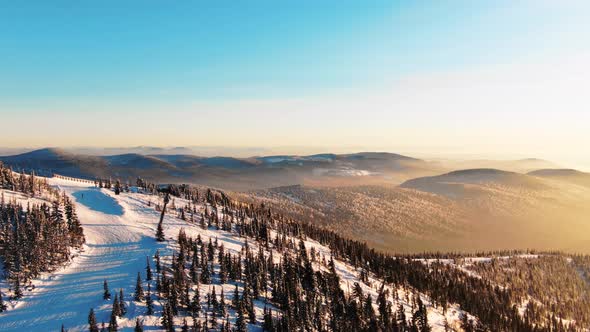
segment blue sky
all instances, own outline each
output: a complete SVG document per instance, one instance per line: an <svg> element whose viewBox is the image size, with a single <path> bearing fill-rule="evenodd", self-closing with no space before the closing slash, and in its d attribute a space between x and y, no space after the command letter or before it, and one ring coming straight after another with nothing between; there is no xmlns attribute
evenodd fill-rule
<svg viewBox="0 0 590 332"><path fill-rule="evenodd" d="M501 72L507 74L494 80L513 82L510 72L552 71L543 89L554 91L550 81L568 80L569 73L556 73L551 68L583 61L590 48L590 28L585 15L590 7L585 1L531 1L313 1L281 2L271 1L231 2L104 1L97 2L55 1L3 2L0 6L0 112L9 120L20 121L34 116L41 134L37 137L21 134L15 130L0 134L6 145L42 146L51 138L55 145L149 145L262 145L269 144L268 138L244 129L241 125L281 129L267 131L277 145L341 145L412 150L443 147L453 151L462 149L461 139L444 141L435 136L422 140L408 136L405 144L394 132L404 133L408 126L419 132L439 131L443 137L457 132L457 125L439 119L466 117L465 127L473 128L479 118L494 118L494 108L475 112L472 104L460 110L449 104L416 111L407 98L434 89L437 98L442 98L438 87L469 77L467 85L479 87L474 94L486 94L490 73ZM474 140L488 150L508 154L535 152L541 146L525 145L518 152L494 143L493 134L501 135L501 127L492 123L486 140ZM140 121L142 126L153 127L151 135L123 135L117 143L104 138L127 127L146 112L151 114ZM544 103L532 95L524 102L529 113L515 109L522 128L526 129L531 110ZM580 111L588 104L577 104L569 110L559 110L575 123L587 116ZM165 129L158 119L161 114L182 117L184 123L174 127L173 120ZM67 122L72 131L55 135L47 126ZM98 119L100 129L84 127L83 134L71 126ZM199 125L201 133L176 135L173 131ZM547 116L535 130L549 126L555 110L546 109ZM364 106L400 92L404 94L374 107ZM303 131L310 132L311 141L292 138ZM425 122L409 116L404 108L413 109ZM342 103L359 105L357 109L341 111ZM525 131L541 141L543 132ZM101 118L117 115L117 125ZM464 137L471 137L472 131L458 132ZM233 118L226 124L216 116ZM202 122L209 120L209 128L202 128ZM590 138L581 134L570 139ZM455 91L443 97L448 98L457 95ZM478 150L475 144L466 150ZM436 77L444 81L431 82Z"/></svg>

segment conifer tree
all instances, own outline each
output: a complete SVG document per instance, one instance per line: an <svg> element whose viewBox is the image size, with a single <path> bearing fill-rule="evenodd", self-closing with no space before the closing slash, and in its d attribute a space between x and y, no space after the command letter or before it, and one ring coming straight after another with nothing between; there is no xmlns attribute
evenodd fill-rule
<svg viewBox="0 0 590 332"><path fill-rule="evenodd" d="M109 325L108 330L109 328L109 332L114 332L118 331L118 327L117 318L120 314L120 312L118 298L117 294L115 294L115 298L110 318Z"/></svg>
<svg viewBox="0 0 590 332"><path fill-rule="evenodd" d="M140 273L138 271L137 276L135 291L134 299L136 302L140 302L143 301L144 297L144 293L143 291Z"/></svg>
<svg viewBox="0 0 590 332"><path fill-rule="evenodd" d="M97 324L96 317L93 309L90 309L89 316L88 314L88 319L89 331L92 332L98 332L99 330Z"/></svg>
<svg viewBox="0 0 590 332"><path fill-rule="evenodd" d="M265 306L264 309L264 315L263 330L266 331L273 331L274 327L273 329L272 311Z"/></svg>
<svg viewBox="0 0 590 332"><path fill-rule="evenodd" d="M151 288L149 282L146 296L146 310L147 308L146 314L148 315L152 315L154 311L153 306L153 302L151 292Z"/></svg>
<svg viewBox="0 0 590 332"><path fill-rule="evenodd" d="M156 261L156 271L159 275L161 272L161 268L160 255L159 250L157 250L154 256L154 257Z"/></svg>
<svg viewBox="0 0 590 332"><path fill-rule="evenodd" d="M153 278L152 272L151 270L150 261L148 256L146 256L146 279L147 281L151 281Z"/></svg>
<svg viewBox="0 0 590 332"><path fill-rule="evenodd" d="M126 307L124 300L123 289L121 288L119 292L119 309L120 313L119 317L123 317L126 313L127 310Z"/></svg>
<svg viewBox="0 0 590 332"><path fill-rule="evenodd" d="M103 299L106 300L110 300L111 296L111 294L109 290L108 283L106 279L104 279L103 286L104 291L103 294Z"/></svg>
<svg viewBox="0 0 590 332"><path fill-rule="evenodd" d="M120 305L120 304L117 292L115 295L112 306L112 311L117 317L121 316Z"/></svg>
<svg viewBox="0 0 590 332"><path fill-rule="evenodd" d="M169 330L169 320L172 319L168 316L168 312L167 308L168 304L166 302L163 307L161 320L160 321L163 328L167 331Z"/></svg>
<svg viewBox="0 0 590 332"><path fill-rule="evenodd" d="M17 300L21 298L22 298L23 294L21 287L20 275L17 275L14 282L14 290L13 299Z"/></svg>
<svg viewBox="0 0 590 332"><path fill-rule="evenodd" d="M121 191L121 185L119 180L117 180L115 184L114 189L115 195L119 195Z"/></svg>
<svg viewBox="0 0 590 332"><path fill-rule="evenodd" d="M191 299L190 309L193 319L197 318L199 313L201 310L200 299L199 288L198 285L195 289L192 300Z"/></svg>
<svg viewBox="0 0 590 332"><path fill-rule="evenodd" d="M1 290L0 291L0 313L6 310L7 308L6 304L4 303Z"/></svg>
<svg viewBox="0 0 590 332"><path fill-rule="evenodd" d="M221 291L220 298L218 306L218 309L220 317L224 317L226 314L226 308L225 297L223 288L222 286Z"/></svg>
<svg viewBox="0 0 590 332"><path fill-rule="evenodd" d="M247 330L247 325L245 317L243 308L241 306L241 301L238 305L237 311L237 315L238 315L236 320L235 327L236 332L246 332Z"/></svg>
<svg viewBox="0 0 590 332"><path fill-rule="evenodd" d="M238 290L238 286L236 284L235 286L232 299L232 305L236 310L240 305L240 299Z"/></svg>
<svg viewBox="0 0 590 332"><path fill-rule="evenodd" d="M164 199L164 204L161 213L160 219L157 228L156 236L156 240L159 242L163 242L165 239L163 228L163 223L164 217L166 210L166 205L168 204L169 200L169 193L166 193Z"/></svg>
<svg viewBox="0 0 590 332"><path fill-rule="evenodd" d="M141 321L138 319L140 318L136 318L135 329L134 327L134 332L144 332L143 325Z"/></svg>

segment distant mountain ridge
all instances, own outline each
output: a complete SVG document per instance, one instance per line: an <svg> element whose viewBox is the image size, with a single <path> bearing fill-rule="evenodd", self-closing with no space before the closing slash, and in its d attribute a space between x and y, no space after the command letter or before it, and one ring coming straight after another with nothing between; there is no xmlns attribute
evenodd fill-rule
<svg viewBox="0 0 590 332"><path fill-rule="evenodd" d="M308 179L318 182L328 179L332 181L343 181L348 178L374 176L395 175L405 179L414 177L414 173L424 175L433 173L429 164L422 160L398 154L381 152L365 152L349 154L282 155L258 156L247 158L225 157L221 156L205 157L188 154L149 154L129 153L105 156L81 154L58 148L47 148L16 155L0 157L0 161L16 169L48 176L57 173L68 176L92 178L112 177L132 181L137 177L141 177L158 182L195 183L235 189L246 189L298 184Z"/></svg>
<svg viewBox="0 0 590 332"><path fill-rule="evenodd" d="M590 188L590 173L580 171L573 169L542 169L526 173L529 175L541 178L550 179L558 181L565 182Z"/></svg>

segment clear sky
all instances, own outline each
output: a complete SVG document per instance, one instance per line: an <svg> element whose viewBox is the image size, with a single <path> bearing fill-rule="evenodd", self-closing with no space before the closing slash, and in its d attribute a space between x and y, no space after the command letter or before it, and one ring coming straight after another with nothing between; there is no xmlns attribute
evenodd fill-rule
<svg viewBox="0 0 590 332"><path fill-rule="evenodd" d="M244 147L289 147L369 149L419 153L538 157L590 165L590 26L588 1L500 1L337 1L25 1L2 1L0 5L0 147L80 146L187 145Z"/></svg>

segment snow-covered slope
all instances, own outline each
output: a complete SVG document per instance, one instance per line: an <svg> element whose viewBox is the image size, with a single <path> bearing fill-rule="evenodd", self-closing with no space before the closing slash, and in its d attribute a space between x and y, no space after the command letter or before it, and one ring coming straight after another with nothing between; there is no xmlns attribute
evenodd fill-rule
<svg viewBox="0 0 590 332"><path fill-rule="evenodd" d="M107 280L113 294L120 289L124 291L127 314L118 320L119 331L132 331L137 317L141 319L148 331L163 331L160 321L162 307L159 301L155 300L155 315L146 316L145 303L134 302L132 294L135 287L135 279L138 272L145 273L146 257L151 259L158 249L163 257L169 256L177 247L176 238L181 228L186 231L187 236L195 238L199 235L205 243L210 239L217 239L227 252L238 254L242 251L246 239L229 232L212 228L203 229L196 224L184 221L169 213L164 220L165 242L156 242L154 238L159 217L154 205L159 201L160 197L139 193L122 193L116 196L111 190L88 187L83 184L59 179L49 179L50 184L57 187L75 200L87 241L83 251L68 265L51 274L47 274L32 283L35 288L26 292L22 299L11 304L9 310L0 314L0 331L58 331L63 323L68 331L87 331L88 312L92 307L96 313L97 321L108 323L113 301L103 300L103 280ZM382 283L370 277L363 283L358 280L359 271L348 264L338 260L334 263L341 278L341 286L345 292L349 292L355 282L359 282L365 294L371 294L374 300ZM442 310L431 306L428 296L420 295L428 309L428 319L434 331L443 331L445 318L450 324L458 324L461 314L458 306L453 304L443 316ZM212 287L217 287L217 294L223 289L228 304L236 284L228 282L222 285L200 285L202 298ZM329 248L309 239L304 243L309 251L312 247L322 257L328 260L331 255ZM394 303L394 309L401 302L408 316L412 316L412 308L406 297L408 289L400 288L391 292L398 292L399 303ZM257 320L262 321L264 302L255 300ZM326 270L326 266L320 260L314 263L315 268ZM265 255L273 254L279 260L281 255L272 248ZM181 206L189 202L176 198L175 205ZM261 330L261 325L249 325L250 330ZM230 310L230 321L235 321L235 312ZM183 319L176 317L176 326L180 325ZM197 209L202 212L205 207L202 203Z"/></svg>

